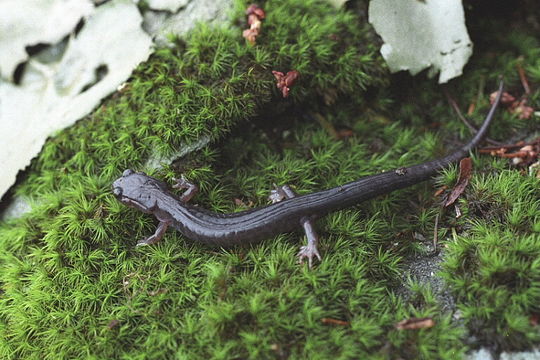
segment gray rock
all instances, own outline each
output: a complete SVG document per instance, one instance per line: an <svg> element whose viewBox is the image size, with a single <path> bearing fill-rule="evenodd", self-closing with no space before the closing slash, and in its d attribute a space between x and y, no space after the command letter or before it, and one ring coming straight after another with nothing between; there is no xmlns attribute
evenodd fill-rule
<svg viewBox="0 0 540 360"><path fill-rule="evenodd" d="M530 351L518 352L503 352L500 356L500 360L540 360L540 349L534 349Z"/></svg>
<svg viewBox="0 0 540 360"><path fill-rule="evenodd" d="M168 36L172 34L180 36L184 35L189 31L194 28L197 22L216 23L222 23L226 22L228 18L227 14L233 6L233 0L192 0L183 8L177 13L173 14L149 11L144 14L144 29L153 36L155 41L158 46L167 46L169 42Z"/></svg>
<svg viewBox="0 0 540 360"><path fill-rule="evenodd" d="M369 20L385 43L381 48L381 53L392 72L407 70L413 75L429 67L429 75L433 76L440 71L439 83L445 83L451 79L462 74L462 70L472 53L472 43L467 32L463 7L461 1L434 0L423 1L371 0L369 7Z"/></svg>
<svg viewBox="0 0 540 360"><path fill-rule="evenodd" d="M481 349L473 351L465 356L465 360L493 360L494 358L490 351L485 348L481 348Z"/></svg>
<svg viewBox="0 0 540 360"><path fill-rule="evenodd" d="M65 35L70 33L82 17L91 15L95 10L90 0L23 0L1 0L0 5L0 55L0 73L4 80L10 81L16 66L29 58L26 47L45 43L49 44L59 42Z"/></svg>
<svg viewBox="0 0 540 360"><path fill-rule="evenodd" d="M0 140L0 169L0 198L14 182L17 172L27 166L32 158L39 153L47 137L53 133L70 125L90 112L103 98L116 90L129 76L138 63L145 60L153 50L151 39L141 25L143 18L133 0L25 0L24 5L18 0L5 0L0 2L0 74L0 129ZM185 35L199 21L210 23L227 22L227 13L233 4L233 0L148 0L149 9L144 15L144 27L161 45L169 45L167 38L168 34ZM166 158L154 154L147 162L148 167L158 167L205 145L210 139L202 138L191 146L187 146L178 153ZM17 84L12 80L13 71L23 60L27 62ZM25 48L39 43L49 45L36 54L30 57ZM20 215L29 206L21 207L18 200L14 200L17 211L7 210L8 218ZM79 23L84 25L75 36L74 30Z"/></svg>
<svg viewBox="0 0 540 360"><path fill-rule="evenodd" d="M104 97L115 91L119 85L129 77L133 69L141 62L147 59L152 49L151 39L141 28L142 18L135 4L128 0L113 0L95 9L86 19L85 25L76 36L71 35L66 43L62 42L51 49L49 53L29 59L19 85L5 80L0 83L0 135L0 166L2 173L0 180L0 197L14 182L18 171L28 165L33 157L39 153L47 137L53 133L70 125L92 111Z"/></svg>

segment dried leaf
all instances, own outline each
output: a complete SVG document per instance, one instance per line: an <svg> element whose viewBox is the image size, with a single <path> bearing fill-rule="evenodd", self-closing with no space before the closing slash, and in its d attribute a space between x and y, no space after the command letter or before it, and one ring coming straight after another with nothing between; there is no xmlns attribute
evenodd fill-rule
<svg viewBox="0 0 540 360"><path fill-rule="evenodd" d="M349 322L341 320L330 318L322 318L321 321L324 324L336 325L343 326L348 326L349 324Z"/></svg>
<svg viewBox="0 0 540 360"><path fill-rule="evenodd" d="M505 145L498 147L487 147L479 150L482 153L488 153L493 156L499 156L497 157L512 159L513 165L528 166L532 164L538 160L538 156L540 152L540 137L530 142L526 143L522 141L515 144ZM515 150L514 149L518 148L520 149Z"/></svg>
<svg viewBox="0 0 540 360"><path fill-rule="evenodd" d="M529 317L529 321L530 325L534 326L538 326L540 322L540 314L536 313L534 313Z"/></svg>
<svg viewBox="0 0 540 360"><path fill-rule="evenodd" d="M460 171L458 180L455 186L449 196L443 207L447 207L453 204L459 197L464 191L467 185L472 174L472 163L471 158L466 157L460 161Z"/></svg>
<svg viewBox="0 0 540 360"><path fill-rule="evenodd" d="M114 319L110 321L107 326L108 329L111 330L116 327L120 324L120 321L116 319Z"/></svg>
<svg viewBox="0 0 540 360"><path fill-rule="evenodd" d="M502 105L506 105L504 106L510 105L516 101L516 98L507 92L503 92L501 96L500 103ZM490 97L490 104L493 105L498 94L498 91L494 91L496 92L491 93L489 99Z"/></svg>
<svg viewBox="0 0 540 360"><path fill-rule="evenodd" d="M396 329L399 330L411 330L425 328L430 328L434 326L435 324L434 320L431 318L409 318L411 319L406 319L401 321L396 324L395 325Z"/></svg>
<svg viewBox="0 0 540 360"><path fill-rule="evenodd" d="M448 187L445 185L444 185L435 192L434 195L436 197L440 196Z"/></svg>
<svg viewBox="0 0 540 360"><path fill-rule="evenodd" d="M248 25L250 25L250 28L243 31L243 37L252 45L254 45L256 41L256 37L260 34L262 24L262 20L266 17L264 10L255 4L251 4L246 10L246 14L248 17Z"/></svg>
<svg viewBox="0 0 540 360"><path fill-rule="evenodd" d="M509 110L510 112L515 114L518 115L519 120L520 119L529 119L532 115L534 112L534 108L527 106L527 101L528 100L524 99L523 100L514 102L511 106Z"/></svg>
<svg viewBox="0 0 540 360"><path fill-rule="evenodd" d="M276 84L277 88L282 91L282 95L285 99L288 95L291 87L299 76L299 72L295 70L292 70L284 74L278 71L272 71L272 73L276 79L277 83Z"/></svg>

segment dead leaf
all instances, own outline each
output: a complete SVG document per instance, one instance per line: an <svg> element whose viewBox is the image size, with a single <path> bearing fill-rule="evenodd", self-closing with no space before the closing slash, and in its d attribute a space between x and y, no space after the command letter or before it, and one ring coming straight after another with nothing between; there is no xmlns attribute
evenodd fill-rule
<svg viewBox="0 0 540 360"><path fill-rule="evenodd" d="M111 330L116 327L120 324L120 321L116 319L114 319L110 321L107 326L108 329Z"/></svg>
<svg viewBox="0 0 540 360"><path fill-rule="evenodd" d="M435 324L434 320L431 318L425 317L427 318L412 318L403 320L394 325L397 330L412 330L424 328L430 328L434 326Z"/></svg>
<svg viewBox="0 0 540 360"><path fill-rule="evenodd" d="M538 326L540 322L540 314L536 313L533 313L529 318L529 322L531 326Z"/></svg>
<svg viewBox="0 0 540 360"><path fill-rule="evenodd" d="M510 105L516 101L516 98L507 92L503 92L501 96L500 103L502 105L506 106ZM494 91L496 92L491 93L489 99L490 97L490 104L493 105L498 94L498 91Z"/></svg>
<svg viewBox="0 0 540 360"><path fill-rule="evenodd" d="M451 192L444 206L445 207L452 205L459 197L464 191L467 185L472 174L472 163L471 158L467 157L460 161L460 171L458 180L455 186Z"/></svg>
<svg viewBox="0 0 540 360"><path fill-rule="evenodd" d="M445 185L444 185L435 192L434 195L436 197L440 196L448 187Z"/></svg>
<svg viewBox="0 0 540 360"><path fill-rule="evenodd" d="M238 198L234 198L234 201L235 205L240 206L246 207L246 205L242 200Z"/></svg>
<svg viewBox="0 0 540 360"><path fill-rule="evenodd" d="M341 320L330 318L322 318L321 321L324 324L336 325L343 326L348 326L349 324L349 322Z"/></svg>
<svg viewBox="0 0 540 360"><path fill-rule="evenodd" d="M537 161L540 153L540 137L530 142L526 143L522 141L515 144L505 145L498 147L488 147L478 150L482 153L488 153L493 156L499 156L497 157L512 159L513 165L528 166ZM518 148L520 149L516 150L512 150Z"/></svg>
<svg viewBox="0 0 540 360"><path fill-rule="evenodd" d="M150 291L149 294L151 296L155 296L161 294L167 293L167 289L163 288L158 288L160 289Z"/></svg>
<svg viewBox="0 0 540 360"><path fill-rule="evenodd" d="M246 14L248 17L248 25L250 25L250 28L243 31L243 37L252 45L254 45L257 37L260 33L262 24L262 20L265 18L265 14L264 10L255 4L251 4L246 10Z"/></svg>
<svg viewBox="0 0 540 360"><path fill-rule="evenodd" d="M272 71L272 73L276 79L277 83L276 84L277 88L282 91L282 95L285 99L288 95L291 87L299 76L299 72L295 70L292 70L284 74L278 71Z"/></svg>
<svg viewBox="0 0 540 360"><path fill-rule="evenodd" d="M512 113L517 115L519 119L529 119L532 115L534 112L534 108L531 107L527 105L527 99L522 99L524 100L514 102L510 107L509 110Z"/></svg>

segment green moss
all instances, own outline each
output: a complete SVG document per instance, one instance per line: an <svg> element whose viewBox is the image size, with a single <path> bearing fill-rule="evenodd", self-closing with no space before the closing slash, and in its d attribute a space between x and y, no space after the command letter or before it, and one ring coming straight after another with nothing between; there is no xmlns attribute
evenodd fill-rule
<svg viewBox="0 0 540 360"><path fill-rule="evenodd" d="M485 342L495 342L503 348L526 348L531 341L539 342L540 335L534 325L529 322L529 317L540 311L540 270L538 262L540 258L540 234L534 232L533 226L540 217L539 181L531 177L525 177L514 171L503 171L497 176L473 178L474 195L462 202L461 207L465 209L467 230L450 243L444 273L447 281L453 288L461 301L459 306L465 320L475 329L474 333Z"/></svg>
<svg viewBox="0 0 540 360"><path fill-rule="evenodd" d="M483 343L502 348L524 348L538 341L538 330L527 323L528 316L538 312L538 277L539 225L538 180L509 169L508 162L475 156L475 172L465 196L458 203L464 215L456 221L450 211L440 219L440 242L447 247L443 275L453 290L467 328L452 320L452 314L442 313L432 289L414 281L409 285L414 295L407 301L395 294L402 282L403 260L421 247L414 234L431 237L438 208L432 184L421 184L330 215L317 222L324 259L313 271L294 263L302 233L284 234L256 245L225 250L203 247L170 230L161 244L135 249L135 241L153 232L156 222L152 217L122 206L110 193L110 183L127 167L143 170L150 156L168 156L207 137L211 144L152 174L166 180L183 173L202 188L195 202L217 211L234 211L263 204L273 183L291 184L300 194L335 186L375 172L418 163L443 154L469 135L432 81L420 78L388 77L368 26L350 12L337 11L322 1L276 0L262 4L268 14L256 46L248 46L241 36L246 2L237 2L237 29L217 29L201 26L173 49L160 50L136 71L123 93L114 95L84 121L50 139L16 192L33 197L36 206L24 218L0 224L0 357L9 359L30 358L150 359L175 358L355 358L454 359L468 350L463 341L471 331ZM506 74L510 89L520 89L514 66L521 54L532 82L536 80L538 43L525 31L512 47L500 38L489 51L478 52L465 75L447 88L464 108L481 91L473 118L478 124L486 113L488 91L495 88L498 73ZM490 135L505 140L538 129L538 119L522 120L501 111ZM301 76L287 99L282 99L270 71L300 70ZM302 117L307 110L321 114L330 126L351 128L353 136L338 142L319 123ZM433 328L398 332L393 325L404 318L430 316L437 322ZM438 182L452 186L458 172L454 167L438 177ZM345 320L347 325L324 324L323 318ZM539 90L530 95L531 106L538 107ZM515 45L528 42L529 50Z"/></svg>

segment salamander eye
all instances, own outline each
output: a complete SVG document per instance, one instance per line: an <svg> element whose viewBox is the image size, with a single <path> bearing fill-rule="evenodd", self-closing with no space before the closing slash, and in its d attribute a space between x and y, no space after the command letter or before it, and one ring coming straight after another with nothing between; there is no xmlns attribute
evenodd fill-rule
<svg viewBox="0 0 540 360"><path fill-rule="evenodd" d="M134 173L134 171L130 169L126 169L123 173L122 175L124 176L128 176Z"/></svg>
<svg viewBox="0 0 540 360"><path fill-rule="evenodd" d="M120 198L122 195L122 188L119 187L115 187L113 190L113 194L118 198Z"/></svg>

